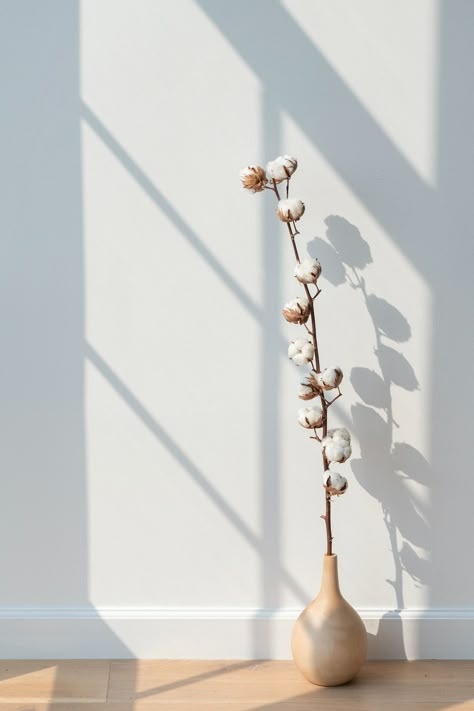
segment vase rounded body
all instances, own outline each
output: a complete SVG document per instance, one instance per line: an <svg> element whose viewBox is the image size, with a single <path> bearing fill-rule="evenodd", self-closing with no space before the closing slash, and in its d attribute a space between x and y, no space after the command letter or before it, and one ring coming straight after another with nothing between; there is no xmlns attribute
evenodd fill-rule
<svg viewBox="0 0 474 711"><path fill-rule="evenodd" d="M326 555L324 559L321 587L319 594L301 613L295 623L292 636L292 652L295 663L306 679L312 683L323 686L334 686L346 683L355 677L367 656L367 634L361 618L342 596L339 589L337 561L337 555Z"/></svg>

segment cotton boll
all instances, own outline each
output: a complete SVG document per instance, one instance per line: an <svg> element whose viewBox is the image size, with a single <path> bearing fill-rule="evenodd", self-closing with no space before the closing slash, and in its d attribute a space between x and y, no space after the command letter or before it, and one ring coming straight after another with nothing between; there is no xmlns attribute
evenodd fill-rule
<svg viewBox="0 0 474 711"><path fill-rule="evenodd" d="M310 372L307 376L305 381L299 385L298 395L301 399L306 400L312 399L317 396L321 394L321 390L316 380L315 376L313 372Z"/></svg>
<svg viewBox="0 0 474 711"><path fill-rule="evenodd" d="M351 436L349 432L346 428L336 428L328 430L327 437L329 439L335 439L344 440L348 443L352 442L351 441Z"/></svg>
<svg viewBox="0 0 474 711"><path fill-rule="evenodd" d="M323 370L317 377L318 382L321 388L325 390L330 390L335 388L339 386L343 378L342 370L338 367L330 367Z"/></svg>
<svg viewBox="0 0 474 711"><path fill-rule="evenodd" d="M294 275L300 283L307 284L312 283L315 285L321 273L321 263L316 259L307 258L295 266Z"/></svg>
<svg viewBox="0 0 474 711"><path fill-rule="evenodd" d="M300 366L311 362L314 355L314 348L312 343L305 339L298 339L290 343L288 350L288 356L296 365Z"/></svg>
<svg viewBox="0 0 474 711"><path fill-rule="evenodd" d="M277 214L280 220L287 222L291 222L299 220L302 216L305 210L305 205L300 199L289 198L278 201Z"/></svg>
<svg viewBox="0 0 474 711"><path fill-rule="evenodd" d="M322 408L316 405L310 408L303 408L298 411L298 421L300 425L308 429L313 429L322 426L323 422L323 412Z"/></svg>
<svg viewBox="0 0 474 711"><path fill-rule="evenodd" d="M352 452L350 444L342 440L338 442L332 439L323 446L325 455L328 461L342 463L346 461L350 456Z"/></svg>
<svg viewBox="0 0 474 711"><path fill-rule="evenodd" d="M254 193L263 191L268 181L265 171L261 166L255 165L257 166L250 166L240 171L240 178L243 188L247 189Z"/></svg>
<svg viewBox="0 0 474 711"><path fill-rule="evenodd" d="M284 318L289 322L299 324L301 325L307 321L310 313L310 308L308 300L304 297L296 297L295 299L287 303L282 311Z"/></svg>
<svg viewBox="0 0 474 711"><path fill-rule="evenodd" d="M267 172L271 179L276 183L280 183L290 178L296 169L298 164L297 159L286 154L285 156L280 156L267 164Z"/></svg>
<svg viewBox="0 0 474 711"><path fill-rule="evenodd" d="M335 495L338 496L344 494L348 487L348 482L346 478L338 473L334 472L327 470L329 471L324 472L323 479L323 485L331 495Z"/></svg>
<svg viewBox="0 0 474 711"><path fill-rule="evenodd" d="M343 462L349 458L352 452L350 444L350 434L346 428L330 429L325 437L323 438L321 443L327 459L328 461Z"/></svg>
<svg viewBox="0 0 474 711"><path fill-rule="evenodd" d="M298 397L303 400L311 400L317 396L318 392L313 389L309 384L301 383L298 388Z"/></svg>
<svg viewBox="0 0 474 711"><path fill-rule="evenodd" d="M332 437L332 441L343 446L350 445L350 436L347 430L336 430Z"/></svg>
<svg viewBox="0 0 474 711"><path fill-rule="evenodd" d="M328 436L322 438L321 443L322 448L324 449L328 444L332 442L332 437L328 435Z"/></svg>

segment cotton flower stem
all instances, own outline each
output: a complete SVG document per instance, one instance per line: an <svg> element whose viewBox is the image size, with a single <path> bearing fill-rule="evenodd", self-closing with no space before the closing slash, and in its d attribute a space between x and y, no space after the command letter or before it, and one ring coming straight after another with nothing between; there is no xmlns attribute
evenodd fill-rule
<svg viewBox="0 0 474 711"><path fill-rule="evenodd" d="M326 491L326 512L324 518L326 526L327 546L327 554L328 556L332 555L332 542L333 540L331 522L331 495Z"/></svg>
<svg viewBox="0 0 474 711"><path fill-rule="evenodd" d="M300 259L298 251L296 245L293 233L292 234L291 229L289 223L287 223L287 224L291 238L291 240L296 259L298 263L300 263Z"/></svg>
<svg viewBox="0 0 474 711"><path fill-rule="evenodd" d="M325 399L326 400L326 404L328 408L340 397L342 396L342 394L340 390L340 388L338 388L338 395L331 400L329 401Z"/></svg>
<svg viewBox="0 0 474 711"><path fill-rule="evenodd" d="M316 325L313 302L313 298L311 295L309 288L307 284L302 284L309 304L311 324L311 331L314 349L315 369L318 374L320 371L320 363L316 329ZM300 259L295 240L295 235L292 231L290 224L287 222L287 227L290 235L297 262L300 263Z"/></svg>
<svg viewBox="0 0 474 711"><path fill-rule="evenodd" d="M307 331L311 333L314 349L314 369L317 374L321 372L317 335L313 301L321 290L317 287L318 291L313 298L306 284L302 284L309 304L311 324L311 330L305 325ZM331 495L326 491L325 504L326 502L326 514L321 517L325 520L326 528L327 548L326 555L332 555L332 541L333 539L331 525ZM300 263L300 259L298 249L295 240L296 235L299 234L295 223L293 221L293 230L289 222L287 227L291 240L295 256L298 263ZM322 392L320 398L323 415L322 438L327 435L327 416L328 404ZM322 454L324 470L325 472L329 470L329 463L323 450ZM278 201L280 196L276 182L272 180L273 184L273 190ZM289 179L286 186L286 195L288 199L289 187ZM315 431L315 436L310 438L322 441Z"/></svg>
<svg viewBox="0 0 474 711"><path fill-rule="evenodd" d="M314 351L314 355L316 372L320 373L320 363L317 339L315 315L314 313L313 300L307 284L302 284L309 304L311 323L311 333L313 341ZM295 235L292 231L289 223L286 224L290 235L297 262L300 263L300 259L295 240Z"/></svg>
<svg viewBox="0 0 474 711"><path fill-rule="evenodd" d="M286 223L288 228L296 260L300 264L300 259L298 251L296 245L294 237L295 236L290 227L290 223ZM274 192L276 196L278 201L280 200L280 194L276 183L273 179L273 187L271 188ZM289 187L289 178L286 184L286 196L288 199Z"/></svg>
<svg viewBox="0 0 474 711"><path fill-rule="evenodd" d="M277 185L277 183L273 179L272 182L273 187L270 187L275 193L278 200L280 200L281 199Z"/></svg>

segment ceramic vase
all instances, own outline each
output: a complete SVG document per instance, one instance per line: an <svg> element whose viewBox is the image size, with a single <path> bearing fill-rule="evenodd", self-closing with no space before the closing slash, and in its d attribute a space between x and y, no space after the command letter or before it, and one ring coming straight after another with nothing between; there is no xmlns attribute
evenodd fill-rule
<svg viewBox="0 0 474 711"><path fill-rule="evenodd" d="M367 634L361 618L342 596L339 588L337 555L325 555L323 563L323 571L320 591L316 598L304 609L295 622L292 637L292 652L295 663L306 679L314 684L324 686L334 686L346 683L355 677L367 656Z"/></svg>

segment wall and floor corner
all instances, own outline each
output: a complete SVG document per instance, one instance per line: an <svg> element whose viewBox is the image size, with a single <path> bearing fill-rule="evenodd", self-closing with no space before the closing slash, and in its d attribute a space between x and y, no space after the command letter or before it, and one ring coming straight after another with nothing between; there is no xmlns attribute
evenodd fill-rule
<svg viewBox="0 0 474 711"><path fill-rule="evenodd" d="M280 321L280 306L293 294L291 253L265 196L250 198L239 191L238 172L243 164L290 152L301 160L293 185L307 204L301 239L324 266L323 293L318 301L321 350L328 363L339 362L345 371L344 396L334 407L336 422L352 429L355 442L349 493L335 504L335 533L343 592L367 622L372 658L458 658L474 656L473 569L464 561L471 536L470 510L474 487L467 465L471 393L467 383L472 250L469 198L473 187L472 94L468 87L474 8L468 1L358 3L294 1L229 4L211 0L172 2L23 0L4 4L1 11L3 200L0 269L2 344L1 393L2 530L0 596L0 656L4 658L115 657L288 657L291 621L317 591L324 540L320 519L319 456L295 423L297 374L286 358L286 345L295 332Z"/></svg>

